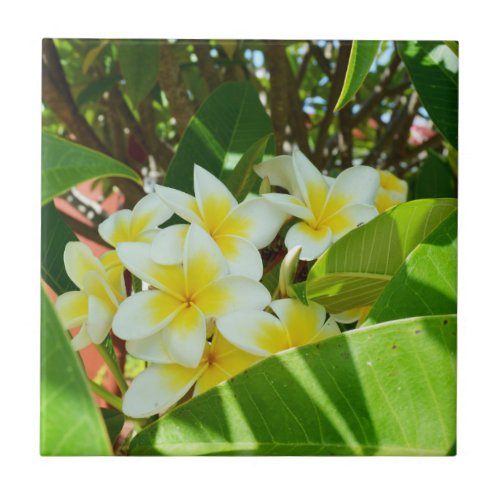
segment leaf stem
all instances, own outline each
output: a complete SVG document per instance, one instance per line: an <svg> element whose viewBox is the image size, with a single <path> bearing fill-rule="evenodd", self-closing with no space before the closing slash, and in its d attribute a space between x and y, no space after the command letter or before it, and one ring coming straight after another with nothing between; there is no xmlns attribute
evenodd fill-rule
<svg viewBox="0 0 500 500"><path fill-rule="evenodd" d="M117 410L122 411L122 402L120 398L113 394L108 391L93 381L89 380L92 391L98 396L100 397Z"/></svg>
<svg viewBox="0 0 500 500"><path fill-rule="evenodd" d="M97 350L108 367L114 378L122 394L123 394L127 391L128 387L127 383L119 367L114 359L110 355L102 344L96 345Z"/></svg>

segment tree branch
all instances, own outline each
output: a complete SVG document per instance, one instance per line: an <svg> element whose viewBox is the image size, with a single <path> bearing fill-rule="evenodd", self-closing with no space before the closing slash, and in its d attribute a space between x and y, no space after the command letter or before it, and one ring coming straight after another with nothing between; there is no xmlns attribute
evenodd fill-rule
<svg viewBox="0 0 500 500"><path fill-rule="evenodd" d="M90 125L80 113L74 101L63 71L55 45L51 39L43 39L42 72L42 98L45 104L52 109L57 116L77 138L79 143L90 148L111 156L109 151L101 142ZM132 181L121 178L111 178L112 182L124 193L128 205L134 205L144 194L141 188Z"/></svg>
<svg viewBox="0 0 500 500"><path fill-rule="evenodd" d="M306 156L310 157L311 153L308 142L308 135L305 123L305 114L303 110L303 104L299 94L299 86L294 76L288 60L285 57L285 61L287 76L287 90L289 110L289 119L294 139L297 143L300 149Z"/></svg>
<svg viewBox="0 0 500 500"><path fill-rule="evenodd" d="M339 112L339 131L338 138L339 150L341 161L341 168L344 169L351 167L352 163L353 140L352 133L352 103L348 102Z"/></svg>
<svg viewBox="0 0 500 500"><path fill-rule="evenodd" d="M392 60L382 73L379 83L374 88L373 92L360 109L353 117L353 125L356 125L368 118L371 112L380 102L386 94L388 87L400 65L401 61L397 50L394 50Z"/></svg>
<svg viewBox="0 0 500 500"><path fill-rule="evenodd" d="M187 90L182 80L180 67L176 59L176 56L172 46L168 41L162 41L160 47L160 60L159 83L166 95L172 116L175 118L179 134L182 135L190 119L194 113L194 107L188 96Z"/></svg>
<svg viewBox="0 0 500 500"><path fill-rule="evenodd" d="M270 96L271 118L275 135L276 151L279 156L283 153L283 145L288 114L287 83L287 72L286 49L285 44L278 42L269 42L266 48L266 55L270 77Z"/></svg>
<svg viewBox="0 0 500 500"><path fill-rule="evenodd" d="M207 84L209 91L211 92L217 88L221 83L214 60L211 56L208 41L194 41L193 44L195 53L198 59L198 63L201 72Z"/></svg>
<svg viewBox="0 0 500 500"><path fill-rule="evenodd" d="M331 78L331 85L325 115L321 123L315 150L314 155L314 163L319 166L323 163L323 153L328 137L328 130L333 118L333 111L340 95L346 75L351 49L352 45L352 41L341 42L339 50L335 72Z"/></svg>

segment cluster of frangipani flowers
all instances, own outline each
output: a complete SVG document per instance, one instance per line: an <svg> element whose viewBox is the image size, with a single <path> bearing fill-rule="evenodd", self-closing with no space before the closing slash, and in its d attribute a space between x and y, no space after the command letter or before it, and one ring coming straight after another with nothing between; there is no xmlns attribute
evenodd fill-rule
<svg viewBox="0 0 500 500"><path fill-rule="evenodd" d="M99 234L113 249L97 259L83 243L68 243L64 257L67 273L80 290L61 295L55 305L66 328L81 327L72 345L77 351L91 343L101 344L111 329L116 336L126 341L126 349L132 356L148 361L148 366L131 384L123 399L123 413L138 419L166 411L193 387L195 396L240 372L264 357L340 333L337 323L319 304L311 303L307 306L296 299L286 297L286 287L280 286L281 298L275 301L262 283L263 265L259 251L274 240L286 221L293 217L302 219L289 229L284 242L288 249L303 260L314 260L345 233L377 216L375 200L379 192L380 174L371 167L353 167L344 171L335 179L324 176L296 149L292 156L280 156L254 167L257 173L271 184L288 190L290 194L270 193L238 202L222 182L200 166L194 166L194 196L168 187L156 186L156 192L145 196L132 210L119 210L99 226ZM143 282L142 290L127 294L122 276L125 269ZM175 214L187 222L159 228ZM344 319L353 317L358 311L346 311Z"/></svg>

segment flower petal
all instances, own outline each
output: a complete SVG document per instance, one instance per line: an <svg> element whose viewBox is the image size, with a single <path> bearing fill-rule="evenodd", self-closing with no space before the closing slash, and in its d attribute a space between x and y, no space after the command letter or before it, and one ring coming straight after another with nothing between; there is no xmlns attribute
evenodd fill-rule
<svg viewBox="0 0 500 500"><path fill-rule="evenodd" d="M305 222L299 222L290 228L287 233L285 239L285 246L290 250L296 246L300 245L302 249L300 256L300 260L313 260L320 256L330 245L332 241L332 233L328 227L322 227L318 229L314 229Z"/></svg>
<svg viewBox="0 0 500 500"><path fill-rule="evenodd" d="M100 260L105 268L105 279L112 289L114 293L120 301L125 297L126 293L124 275L124 271L125 269L115 249L110 251L106 252L100 256Z"/></svg>
<svg viewBox="0 0 500 500"><path fill-rule="evenodd" d="M380 179L380 187L387 190L391 192L398 193L403 196L405 201L408 193L408 183L404 180L399 178L391 172L386 170L378 170L379 175Z"/></svg>
<svg viewBox="0 0 500 500"><path fill-rule="evenodd" d="M84 277L83 281L82 290L89 296L93 295L97 297L111 308L116 308L119 302L115 293L111 287L101 275L95 271L88 271Z"/></svg>
<svg viewBox="0 0 500 500"><path fill-rule="evenodd" d="M169 265L182 264L185 239L189 228L189 224L176 224L163 229L157 234L152 243L151 250L151 257L154 262L164 265Z"/></svg>
<svg viewBox="0 0 500 500"><path fill-rule="evenodd" d="M196 383L193 395L194 397L208 390L222 382L231 378L243 371L263 358L259 356L255 356L249 353L239 349L229 342L218 332L214 336L211 348L211 354L213 358L206 369Z"/></svg>
<svg viewBox="0 0 500 500"><path fill-rule="evenodd" d="M185 395L199 377L205 367L203 366L194 369L181 366L177 364L168 364L164 365L154 365L141 372L134 380L125 394L123 400L123 412L130 417L139 418L143 418L151 416L158 413L162 413Z"/></svg>
<svg viewBox="0 0 500 500"><path fill-rule="evenodd" d="M357 205L350 205L343 208L327 219L322 222L323 227L328 226L332 233L333 241L335 241L353 229L370 221L378 215L377 209L371 205L355 204Z"/></svg>
<svg viewBox="0 0 500 500"><path fill-rule="evenodd" d="M269 292L264 285L247 277L231 275L219 279L207 287L194 298L194 302L200 309L206 317L217 317L238 310L260 310L267 306L271 301L271 297Z"/></svg>
<svg viewBox="0 0 500 500"><path fill-rule="evenodd" d="M183 264L186 286L186 293L191 297L202 290L211 283L229 272L228 265L222 253L217 244L214 240L206 231L196 224L192 224L189 229L185 240Z"/></svg>
<svg viewBox="0 0 500 500"><path fill-rule="evenodd" d="M280 208L264 198L255 198L246 201L235 207L222 224L216 231L215 236L227 235L238 236L249 240L259 249L264 247L271 243L276 236L288 215Z"/></svg>
<svg viewBox="0 0 500 500"><path fill-rule="evenodd" d="M88 335L94 344L99 344L103 342L111 327L116 307L110 306L109 302L104 301L97 297L92 295L88 297L88 316L86 326Z"/></svg>
<svg viewBox="0 0 500 500"><path fill-rule="evenodd" d="M164 203L156 193L150 193L142 198L134 207L132 211L131 226L130 231L135 241L135 236L147 230L153 229L171 218L173 214L173 210Z"/></svg>
<svg viewBox="0 0 500 500"><path fill-rule="evenodd" d="M406 201L406 195L398 192L392 191L387 190L381 187L378 192L375 201L375 205L378 211L381 213L390 208L398 204L402 203Z"/></svg>
<svg viewBox="0 0 500 500"><path fill-rule="evenodd" d="M116 247L118 243L122 242L131 241L130 230L132 215L132 211L128 209L122 209L112 214L99 225L98 228L99 235L109 244L113 247Z"/></svg>
<svg viewBox="0 0 500 500"><path fill-rule="evenodd" d="M362 313L364 308L360 307L347 310L340 313L336 313L331 315L336 322L343 324L348 324L356 322L360 319Z"/></svg>
<svg viewBox="0 0 500 500"><path fill-rule="evenodd" d="M312 212L300 199L290 195L278 193L263 194L264 198L274 204L285 212L291 215L307 221L314 221L314 215Z"/></svg>
<svg viewBox="0 0 500 500"><path fill-rule="evenodd" d="M151 245L143 243L120 243L117 248L118 254L125 267L142 280L180 299L184 296L185 292L184 272L181 265L175 265L167 266L158 264L151 259Z"/></svg>
<svg viewBox="0 0 500 500"><path fill-rule="evenodd" d="M293 161L291 156L287 155L281 155L254 166L254 171L263 179L268 176L271 185L281 187L285 189L290 193L295 195L298 194L298 187L293 166Z"/></svg>
<svg viewBox="0 0 500 500"><path fill-rule="evenodd" d="M305 155L295 148L293 152L293 163L300 192L304 201L316 217L319 217L321 213L328 195L328 186L324 179L324 177L321 173L310 161Z"/></svg>
<svg viewBox="0 0 500 500"><path fill-rule="evenodd" d="M154 239L160 231L160 229L151 229L143 231L136 236L134 241L139 242L150 244L152 243Z"/></svg>
<svg viewBox="0 0 500 500"><path fill-rule="evenodd" d="M173 361L166 349L163 337L164 330L160 330L159 332L145 338L134 340L130 340L126 342L126 351L135 357L149 362L158 363L172 363Z"/></svg>
<svg viewBox="0 0 500 500"><path fill-rule="evenodd" d="M216 238L216 242L223 254L229 266L230 274L245 276L258 281L262 278L263 270L263 264L260 254L254 245L246 239L235 236L221 236Z"/></svg>
<svg viewBox="0 0 500 500"><path fill-rule="evenodd" d="M326 313L324 307L316 303L312 302L306 305L296 299L282 299L274 301L270 304L271 309L274 311L289 334L290 345L293 347L304 345L310 342L320 331L325 321Z"/></svg>
<svg viewBox="0 0 500 500"><path fill-rule="evenodd" d="M234 312L223 316L217 320L217 327L221 334L231 343L237 347L256 356L267 356L281 351L291 347L288 340L286 331L279 320L268 312L251 310Z"/></svg>
<svg viewBox="0 0 500 500"><path fill-rule="evenodd" d="M212 234L223 221L232 209L238 204L237 201L225 185L219 179L209 172L198 165L194 165L194 190L199 210L202 215L207 231Z"/></svg>
<svg viewBox="0 0 500 500"><path fill-rule="evenodd" d="M92 344L92 340L88 334L85 322L81 327L79 332L71 339L71 345L74 351L78 351L83 349L87 347L88 345Z"/></svg>
<svg viewBox="0 0 500 500"><path fill-rule="evenodd" d="M158 290L153 290L136 293L122 302L115 315L112 326L115 334L119 337L125 340L132 340L144 338L154 334L162 329L172 320L182 307L182 303L170 295Z"/></svg>
<svg viewBox="0 0 500 500"><path fill-rule="evenodd" d="M204 349L206 340L206 323L204 315L196 306L193 305L180 311L163 331L163 339L168 352L174 362L193 368L199 365Z"/></svg>
<svg viewBox="0 0 500 500"><path fill-rule="evenodd" d="M324 339L332 336L339 335L342 333L338 325L332 316L330 316L316 336L313 337L310 342L318 342Z"/></svg>
<svg viewBox="0 0 500 500"><path fill-rule="evenodd" d="M87 295L81 291L72 291L63 294L58 297L55 306L57 312L62 325L64 329L68 329L82 325L87 317L88 311L88 304Z"/></svg>
<svg viewBox="0 0 500 500"><path fill-rule="evenodd" d="M75 285L81 289L83 284L83 279L86 273L90 271L95 271L104 276L105 272L104 267L101 263L98 258L94 256L90 248L82 242L70 242L66 245L63 258L66 271L68 275Z"/></svg>
<svg viewBox="0 0 500 500"><path fill-rule="evenodd" d="M178 190L164 186L156 185L155 190L162 201L178 215L188 222L203 225L202 217L199 211L196 199L195 197Z"/></svg>
<svg viewBox="0 0 500 500"><path fill-rule="evenodd" d="M355 204L362 204L373 205L379 188L380 180L377 170L371 167L365 166L355 166L342 171L338 176L334 185L330 190L324 212L324 217L330 216L345 206Z"/></svg>

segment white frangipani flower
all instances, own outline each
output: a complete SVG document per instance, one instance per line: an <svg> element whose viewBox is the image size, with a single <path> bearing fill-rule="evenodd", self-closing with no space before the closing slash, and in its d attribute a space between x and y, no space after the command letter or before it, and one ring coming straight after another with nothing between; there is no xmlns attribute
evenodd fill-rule
<svg viewBox="0 0 500 500"><path fill-rule="evenodd" d="M82 349L91 343L98 344L103 342L111 327L112 321L120 301L124 298L125 293L122 280L107 272L102 262L92 254L91 249L81 242L69 242L66 246L64 254L64 262L67 274L73 282L80 290L68 292L59 296L56 302L56 309L64 328L68 329L80 326L80 331L72 340L72 345L75 350Z"/></svg>
<svg viewBox="0 0 500 500"><path fill-rule="evenodd" d="M262 178L268 177L272 185L276 185L288 190L290 194L269 193L262 196L288 213L302 220L290 228L285 239L285 244L288 250L298 245L302 246L301 260L313 260L323 253L331 244L351 230L375 217L379 213L373 205L379 186L379 174L374 168L363 166L352 167L345 170L335 179L324 176L298 149L294 149L293 156L279 156L256 166L255 171Z"/></svg>
<svg viewBox="0 0 500 500"><path fill-rule="evenodd" d="M270 307L278 317L263 311L237 311L219 318L216 322L218 330L232 344L239 348L257 356L267 356L291 348L319 341L341 333L339 327L331 317L326 322L326 312L323 306L313 302L306 306L297 299L281 299L271 302Z"/></svg>
<svg viewBox="0 0 500 500"><path fill-rule="evenodd" d="M228 275L229 271L226 260L217 245L207 232L197 225L192 223L187 233L183 250L182 264L166 265L158 264L151 259L151 245L143 243L120 243L117 249L119 257L128 270L156 289L134 294L122 303L113 321L113 331L119 337L127 341L127 348L132 355L153 361L166 362L157 346L162 345L169 359L188 367L197 367L203 352L207 330L206 322L210 318L216 318L233 311L244 309L262 309L268 305L271 299L268 291L261 283L244 276Z"/></svg>
<svg viewBox="0 0 500 500"><path fill-rule="evenodd" d="M206 342L201 360L197 366L192 368L183 366L170 361L163 364L153 364L134 379L124 397L123 404L123 412L131 417L142 418L166 411L170 407L185 395L194 384L194 396L198 395L241 372L261 359L237 348L225 340L217 331L210 343Z"/></svg>
<svg viewBox="0 0 500 500"><path fill-rule="evenodd" d="M185 220L192 224L196 224L204 228L216 242L228 263L231 273L245 276L258 280L262 277L263 268L262 260L258 251L272 242L288 215L278 207L263 198L250 199L239 204L224 184L208 171L195 164L194 169L194 187L195 197L178 190L162 186L156 186L156 192L168 207ZM176 264L182 261L182 243L187 232L188 225L178 224L165 229L154 239L152 247L152 259L159 264Z"/></svg>
<svg viewBox="0 0 500 500"><path fill-rule="evenodd" d="M142 198L132 209L122 209L112 214L98 226L98 231L101 237L112 247L116 248L119 243L130 242L138 242L151 243L154 238L159 232L158 226L169 219L173 214L172 210L167 207L154 192ZM102 255L101 260L110 274L111 272L115 279L121 279L124 269L122 264L115 250L111 250Z"/></svg>
<svg viewBox="0 0 500 500"><path fill-rule="evenodd" d="M408 183L404 180L400 179L392 173L386 170L378 170L380 178L380 186L375 201L375 205L379 212L382 212L396 205L404 202L407 200L408 190Z"/></svg>
<svg viewBox="0 0 500 500"><path fill-rule="evenodd" d="M140 242L151 243L153 239L159 231L158 226L171 218L174 212L164 204L154 192L145 196L136 204L132 210L128 209L122 209L112 214L98 226L98 231L103 240L113 247L116 248L119 243L128 242Z"/></svg>

